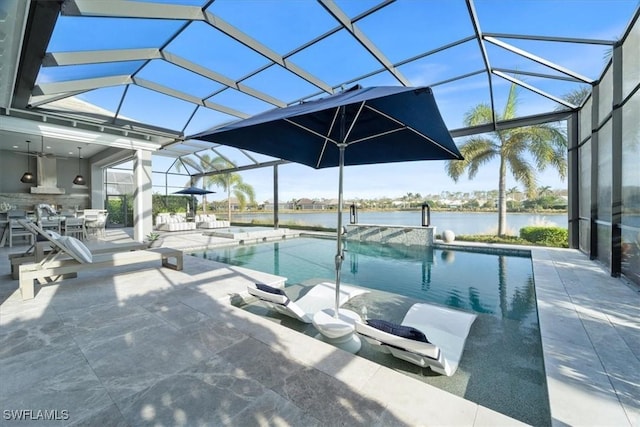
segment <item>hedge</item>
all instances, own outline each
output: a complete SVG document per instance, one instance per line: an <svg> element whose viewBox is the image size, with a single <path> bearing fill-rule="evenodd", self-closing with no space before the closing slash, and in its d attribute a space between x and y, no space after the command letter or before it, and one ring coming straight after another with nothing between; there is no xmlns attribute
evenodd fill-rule
<svg viewBox="0 0 640 427"><path fill-rule="evenodd" d="M525 240L537 245L556 247L561 247L568 248L568 230L560 227L527 226L520 229L520 237Z"/></svg>

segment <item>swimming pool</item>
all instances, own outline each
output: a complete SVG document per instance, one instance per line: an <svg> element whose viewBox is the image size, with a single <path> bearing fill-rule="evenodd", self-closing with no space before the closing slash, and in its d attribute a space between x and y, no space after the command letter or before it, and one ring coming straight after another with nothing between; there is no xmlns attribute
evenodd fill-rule
<svg viewBox="0 0 640 427"><path fill-rule="evenodd" d="M369 316L400 322L408 309L415 302L426 301L476 312L478 317L471 330L459 368L454 377L443 377L364 346L358 354L440 388L530 424L549 425L550 419L536 304L533 270L530 257L509 255L354 242L346 242L341 282L373 289L371 293L352 299L346 306L360 313L365 305ZM335 240L308 238L297 238L276 242L212 249L193 255L287 277L288 292L295 298L295 289L321 279L336 280L333 260L336 250ZM316 332L307 326L285 319L282 323L311 335ZM268 316L274 315L259 307L252 307L251 311Z"/></svg>

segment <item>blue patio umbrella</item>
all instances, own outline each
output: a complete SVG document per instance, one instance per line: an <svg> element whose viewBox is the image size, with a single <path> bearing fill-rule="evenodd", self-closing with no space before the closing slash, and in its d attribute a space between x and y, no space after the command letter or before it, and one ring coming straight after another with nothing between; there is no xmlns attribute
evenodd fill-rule
<svg viewBox="0 0 640 427"><path fill-rule="evenodd" d="M208 194L215 193L214 191L198 188L193 186L174 192L174 194L196 195L204 195Z"/></svg>
<svg viewBox="0 0 640 427"><path fill-rule="evenodd" d="M195 195L203 195L215 193L214 191L204 189L192 186L175 192L172 194L181 194L194 196ZM194 208L194 212L195 214L195 210Z"/></svg>
<svg viewBox="0 0 640 427"><path fill-rule="evenodd" d="M463 159L443 121L430 88L426 87L378 87L362 88L358 86L343 92L323 98L267 112L195 135L191 138L235 147L307 165L317 169L339 166L338 212L336 268L336 296L335 315L338 316L340 276L342 262L344 258L342 244L343 166L355 165L430 160L442 160Z"/></svg>

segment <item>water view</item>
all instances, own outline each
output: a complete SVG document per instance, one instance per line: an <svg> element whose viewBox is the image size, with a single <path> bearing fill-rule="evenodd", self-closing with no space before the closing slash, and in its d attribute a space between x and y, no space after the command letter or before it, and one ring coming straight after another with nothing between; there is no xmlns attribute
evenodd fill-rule
<svg viewBox="0 0 640 427"><path fill-rule="evenodd" d="M447 212L437 211L439 212L431 212L431 225L435 226L437 233L447 230L452 230L456 234L496 234L498 222L498 213ZM422 215L420 211L367 211L358 213L358 222L362 224L405 225L421 225ZM517 235L520 229L526 226L547 224L567 228L568 224L568 218L566 213L541 214L521 213L507 213L507 229L510 234ZM279 217L281 226L286 226L287 221L307 225L314 225L331 228L335 228L337 223L337 214L334 210L325 212L295 213L280 213ZM273 213L257 213L255 214L233 214L232 221L250 222L254 219L264 221L273 221ZM348 225L350 217L348 211L343 214L343 223Z"/></svg>

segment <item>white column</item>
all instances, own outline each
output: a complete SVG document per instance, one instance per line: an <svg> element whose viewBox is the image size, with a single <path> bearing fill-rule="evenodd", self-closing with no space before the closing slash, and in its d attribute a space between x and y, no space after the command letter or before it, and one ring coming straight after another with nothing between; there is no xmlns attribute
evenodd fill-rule
<svg viewBox="0 0 640 427"><path fill-rule="evenodd" d="M105 193L104 170L102 167L91 164L91 180L90 184L91 188L91 209L105 209L105 200L106 196Z"/></svg>
<svg viewBox="0 0 640 427"><path fill-rule="evenodd" d="M151 152L141 150L137 150L135 154L133 169L135 187L133 204L134 226L134 239L141 242L145 239L145 236L151 232L153 227L152 218L152 181Z"/></svg>

